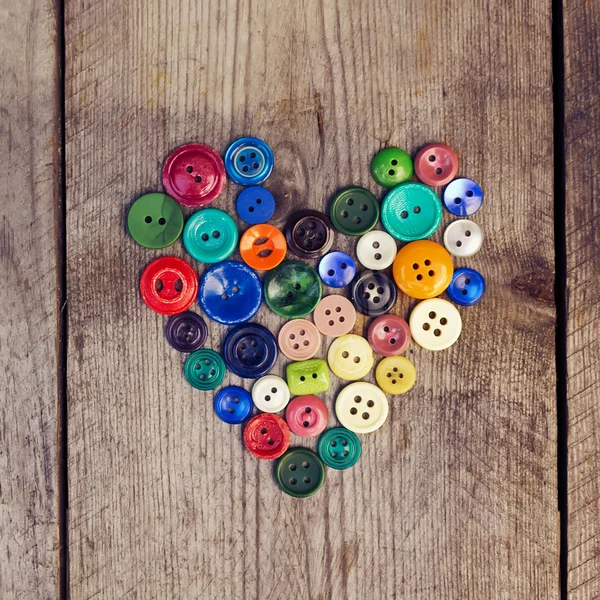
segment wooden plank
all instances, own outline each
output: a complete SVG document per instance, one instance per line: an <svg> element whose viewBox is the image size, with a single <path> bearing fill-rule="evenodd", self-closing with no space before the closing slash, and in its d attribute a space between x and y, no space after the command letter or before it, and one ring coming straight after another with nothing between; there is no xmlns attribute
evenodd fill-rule
<svg viewBox="0 0 600 600"><path fill-rule="evenodd" d="M300 2L111 0L67 4L68 199L70 560L72 598L402 598L425 599L558 598L556 488L553 269L552 120L549 2L516 2L494 7L480 1L458 12L450 2L408 3L390 1ZM212 413L212 395L192 390L181 377L182 358L163 339L164 320L143 306L136 291L141 270L156 255L185 255L179 243L167 251L145 251L128 238L124 224L128 206L139 193L159 188L162 160L173 147L190 140L202 141L223 152L230 141L243 134L263 136L274 148L277 167L268 183L279 203L274 222L280 225L297 205L324 208L328 197L342 185L363 184L378 192L369 175L370 157L386 144L399 144L412 152L430 140L446 141L459 152L462 173L481 182L488 196L476 220L487 235L484 249L468 263L486 274L489 290L482 305L463 310L464 336L451 350L436 355L412 347L420 381L410 394L393 399L388 424L364 440L362 462L348 472L329 472L324 490L302 502L283 495L275 486L271 464L257 461L242 448L240 428L226 426ZM231 183L214 205L232 211L238 188ZM256 320L276 330L283 322L263 307ZM224 330L212 325L207 346L218 349ZM336 379L325 399L330 407L341 383ZM411 303L403 297L395 311L407 316ZM352 249L355 241L337 237L336 247Z"/></svg>

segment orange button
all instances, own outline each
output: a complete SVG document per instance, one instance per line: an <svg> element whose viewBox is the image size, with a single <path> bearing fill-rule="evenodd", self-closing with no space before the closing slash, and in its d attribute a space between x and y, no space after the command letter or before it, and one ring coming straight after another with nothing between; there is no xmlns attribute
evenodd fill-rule
<svg viewBox="0 0 600 600"><path fill-rule="evenodd" d="M271 270L280 264L286 255L287 247L286 239L282 232L273 226L268 224L258 224L249 228L243 235L240 241L240 253L245 263L257 270Z"/></svg>

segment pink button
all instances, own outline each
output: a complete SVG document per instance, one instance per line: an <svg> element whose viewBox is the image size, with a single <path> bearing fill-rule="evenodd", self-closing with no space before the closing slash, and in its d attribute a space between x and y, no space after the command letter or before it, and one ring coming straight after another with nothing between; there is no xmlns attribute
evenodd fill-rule
<svg viewBox="0 0 600 600"><path fill-rule="evenodd" d="M407 348L411 340L410 328L407 322L399 316L386 314L375 319L371 324L368 331L368 340L374 351L384 356L396 356L402 354Z"/></svg>
<svg viewBox="0 0 600 600"><path fill-rule="evenodd" d="M278 338L278 342L281 352L287 357L295 361L302 361L312 358L317 352L321 345L321 335L315 325L309 321L304 319L294 319L289 321L281 328Z"/></svg>
<svg viewBox="0 0 600 600"><path fill-rule="evenodd" d="M313 395L306 395L294 398L288 405L286 409L286 420L291 431L297 435L303 437L311 437L319 435L326 427L328 422L328 413L326 405L317 397Z"/></svg>
<svg viewBox="0 0 600 600"><path fill-rule="evenodd" d="M346 297L339 295L331 295L322 299L314 310L313 317L316 325L320 332L331 337L338 337L347 334L353 329L356 319L356 311L352 303Z"/></svg>
<svg viewBox="0 0 600 600"><path fill-rule="evenodd" d="M427 185L432 186L443 186L449 183L456 176L458 169L458 159L454 151L444 144L430 144L421 149L417 154L414 163L414 169L415 173L420 180Z"/></svg>

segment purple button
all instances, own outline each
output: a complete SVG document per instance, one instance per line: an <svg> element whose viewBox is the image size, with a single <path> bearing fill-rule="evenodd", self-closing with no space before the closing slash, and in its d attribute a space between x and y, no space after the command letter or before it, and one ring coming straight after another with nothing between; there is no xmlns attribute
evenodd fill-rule
<svg viewBox="0 0 600 600"><path fill-rule="evenodd" d="M181 352L190 353L202 348L207 338L207 327L202 317L195 313L189 311L170 317L165 328L165 336L174 349Z"/></svg>

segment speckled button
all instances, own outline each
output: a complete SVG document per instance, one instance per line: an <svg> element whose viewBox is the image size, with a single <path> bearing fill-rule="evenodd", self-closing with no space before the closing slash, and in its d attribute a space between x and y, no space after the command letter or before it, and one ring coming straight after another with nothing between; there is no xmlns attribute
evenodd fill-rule
<svg viewBox="0 0 600 600"><path fill-rule="evenodd" d="M452 222L446 229L444 233L444 245L451 254L457 257L471 257L479 251L482 245L483 239L481 228L475 223L465 219Z"/></svg>
<svg viewBox="0 0 600 600"><path fill-rule="evenodd" d="M264 283L264 291L266 302L270 309L277 314L286 318L295 318L302 317L312 312L321 299L322 287L320 278L314 269L307 264L295 261L286 261L267 273Z"/></svg>
<svg viewBox="0 0 600 600"><path fill-rule="evenodd" d="M292 395L297 396L315 394L327 391L330 385L330 377L326 362L322 359L311 359L306 361L290 363L286 367L286 377L289 388Z"/></svg>
<svg viewBox="0 0 600 600"><path fill-rule="evenodd" d="M338 337L346 334L350 332L354 326L356 319L356 310L350 301L342 295L330 295L322 299L317 306L313 314L315 324L321 333L330 337Z"/></svg>
<svg viewBox="0 0 600 600"><path fill-rule="evenodd" d="M465 217L473 215L481 207L483 200L483 192L480 186L475 182L469 179L461 178L450 182L443 192L444 203L448 211L457 216Z"/></svg>
<svg viewBox="0 0 600 600"><path fill-rule="evenodd" d="M480 301L484 294L486 289L486 285L484 277L476 270L468 268L460 268L455 271L452 281L447 290L448 297L457 304L464 306L470 306Z"/></svg>
<svg viewBox="0 0 600 600"><path fill-rule="evenodd" d="M273 375L266 375L255 382L252 389L252 398L255 405L259 410L268 413L274 413L284 409L287 405L290 399L290 392L287 383L280 377Z"/></svg>
<svg viewBox="0 0 600 600"><path fill-rule="evenodd" d="M458 340L462 327L462 322L459 311L448 301L438 298L432 298L421 302L413 309L409 321L412 337L417 344L426 349L436 351L448 348Z"/></svg>
<svg viewBox="0 0 600 600"><path fill-rule="evenodd" d="M321 344L321 334L313 323L304 319L292 319L283 325L279 333L278 340L279 348L284 355L294 361L303 361L311 358L319 351Z"/></svg>
<svg viewBox="0 0 600 600"><path fill-rule="evenodd" d="M342 288L348 285L352 280L356 273L356 265L353 259L348 254L337 251L329 253L322 258L319 264L318 269L319 274L324 284L334 288Z"/></svg>
<svg viewBox="0 0 600 600"><path fill-rule="evenodd" d="M327 408L323 401L316 396L312 395L305 395L294 398L287 407L285 418L292 432L301 437L313 437L320 434L326 428L328 421L328 413Z"/></svg>
<svg viewBox="0 0 600 600"><path fill-rule="evenodd" d="M386 232L381 230L372 230L361 237L358 242L356 249L357 257L359 261L365 268L375 270L381 270L390 266L396 257L397 249L396 243L393 237Z"/></svg>
<svg viewBox="0 0 600 600"><path fill-rule="evenodd" d="M361 452L361 445L360 441L354 432L342 427L335 427L324 432L319 439L318 446L318 454L326 465L331 468L338 470L344 470L350 468L359 460Z"/></svg>
<svg viewBox="0 0 600 600"><path fill-rule="evenodd" d="M374 351L384 356L396 356L401 354L407 349L411 339L409 324L402 318L396 315L388 315L377 317L371 324L368 331L368 340Z"/></svg>
<svg viewBox="0 0 600 600"><path fill-rule="evenodd" d="M238 238L238 232L236 224L228 214L221 210L212 208L208 208L194 213L186 223L183 235L183 243L188 253L198 261L211 264L223 261L231 255L237 246Z"/></svg>
<svg viewBox="0 0 600 600"><path fill-rule="evenodd" d="M331 345L329 349L327 358L329 367L334 374L341 379L352 381L360 379L367 375L373 365L374 361L373 352L368 342L363 337L353 334L347 334L336 339Z"/></svg>
<svg viewBox="0 0 600 600"><path fill-rule="evenodd" d="M417 176L422 182L430 186L443 186L447 184L456 176L458 169L458 159L454 151L444 144L435 143L437 144L430 144L422 148L417 154L414 161L414 169Z"/></svg>
<svg viewBox="0 0 600 600"><path fill-rule="evenodd" d="M268 224L258 224L249 228L243 235L240 241L240 253L245 263L257 270L271 270L280 264L285 257L287 249L287 245L285 237L280 231L273 226Z"/></svg>
<svg viewBox="0 0 600 600"><path fill-rule="evenodd" d="M416 370L413 364L408 358L398 356L384 358L378 365L375 374L378 386L385 392L392 395L403 394L410 390L414 385L416 381Z"/></svg>
<svg viewBox="0 0 600 600"><path fill-rule="evenodd" d="M338 192L333 198L330 209L330 214L331 220L335 228L343 234L353 236L362 235L370 230L377 224L379 217L379 204L376 198L369 190L356 186L352 186L344 189Z"/></svg>
<svg viewBox="0 0 600 600"><path fill-rule="evenodd" d="M249 420L245 428L243 436L245 446L251 454L260 459L267 460L272 460L277 458L284 454L289 447L290 439L290 430L286 422L278 415L266 413L260 413Z"/></svg>
<svg viewBox="0 0 600 600"><path fill-rule="evenodd" d="M351 298L354 305L359 312L368 316L379 316L390 311L394 305L397 297L397 292L396 287L388 275L380 271L365 271L361 275L354 283L352 289Z"/></svg>
<svg viewBox="0 0 600 600"><path fill-rule="evenodd" d="M389 412L389 406L387 398L381 389L371 383L363 382L355 382L343 388L337 397L335 405L336 416L342 425L352 432L363 434L372 432L380 428L386 420Z"/></svg>
<svg viewBox="0 0 600 600"><path fill-rule="evenodd" d="M163 193L149 193L141 196L133 203L129 211L127 221L128 229L132 237L137 243L146 248L157 249L168 247L176 241L182 233L184 222L183 212L176 200Z"/></svg>
<svg viewBox="0 0 600 600"><path fill-rule="evenodd" d="M286 226L286 237L289 249L295 254L301 258L317 258L324 255L331 249L334 239L334 233L332 224L328 217L324 214L320 212L312 210L303 210L292 215L289 219Z"/></svg>

